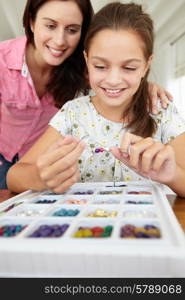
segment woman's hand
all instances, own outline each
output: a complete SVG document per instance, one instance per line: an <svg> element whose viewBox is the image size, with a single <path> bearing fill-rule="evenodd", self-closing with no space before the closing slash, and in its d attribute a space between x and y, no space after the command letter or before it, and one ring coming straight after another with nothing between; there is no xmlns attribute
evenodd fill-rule
<svg viewBox="0 0 185 300"><path fill-rule="evenodd" d="M39 173L41 179L47 189L51 189L56 193L61 193L63 192L75 183L76 183L79 177L78 160L85 147L84 143L77 139L71 136L67 136L62 140L60 139L56 142L43 154L38 158L36 163Z"/></svg>
<svg viewBox="0 0 185 300"><path fill-rule="evenodd" d="M148 82L149 99L150 102L151 100L152 106L152 112L153 114L157 114L158 112L158 108L157 103L160 99L161 105L164 109L165 108L167 107L168 101L173 101L173 97L169 92L165 90L157 84L152 82Z"/></svg>
<svg viewBox="0 0 185 300"><path fill-rule="evenodd" d="M136 172L143 176L151 179L158 182L166 184L170 182L175 178L176 174L176 165L175 156L173 148L169 145L165 145L160 142L156 142L151 138L143 138L129 133L125 133L120 148L114 147L110 149L113 155L122 162Z"/></svg>

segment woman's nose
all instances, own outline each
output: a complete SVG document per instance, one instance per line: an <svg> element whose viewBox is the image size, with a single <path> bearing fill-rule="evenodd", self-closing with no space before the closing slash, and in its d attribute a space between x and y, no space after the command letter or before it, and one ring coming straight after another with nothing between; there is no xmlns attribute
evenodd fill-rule
<svg viewBox="0 0 185 300"><path fill-rule="evenodd" d="M61 31L57 31L55 34L54 41L57 46L61 46L66 45L66 41L65 32L64 30L59 30Z"/></svg>

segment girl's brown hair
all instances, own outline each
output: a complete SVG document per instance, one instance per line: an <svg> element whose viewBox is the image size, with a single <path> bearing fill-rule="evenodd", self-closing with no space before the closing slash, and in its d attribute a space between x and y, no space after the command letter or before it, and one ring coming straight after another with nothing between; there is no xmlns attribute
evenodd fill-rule
<svg viewBox="0 0 185 300"><path fill-rule="evenodd" d="M115 2L107 5L101 9L98 13L96 13L93 19L85 39L85 50L87 54L92 40L98 32L106 29L117 30L131 30L135 32L139 35L142 40L143 44L143 49L144 55L147 61L153 52L154 35L153 30L153 22L148 14L144 13L142 10L142 6L132 3L127 4L123 4L119 2ZM149 99L147 76L148 77L149 69L142 79L139 88L134 96L132 101L129 105L124 113L124 117L131 115L132 117L131 121L128 123L127 128L130 128L132 133L137 134L144 137L152 136L156 130L156 124L155 120L151 117L147 108L151 109L148 99Z"/></svg>
<svg viewBox="0 0 185 300"><path fill-rule="evenodd" d="M60 108L65 102L73 98L81 92L85 94L87 93L87 87L84 80L85 62L83 54L85 36L90 25L93 14L93 9L90 0L72 0L76 2L83 16L83 21L82 26L81 37L79 43L77 47L71 56L66 59L62 64L53 68L47 87L47 91L53 95L55 102L56 107ZM34 38L33 33L30 27L30 20L35 21L37 14L38 10L47 2L52 0L28 0L24 10L23 19L23 24L27 38L28 42L34 44ZM69 0L59 0L62 1L71 1Z"/></svg>

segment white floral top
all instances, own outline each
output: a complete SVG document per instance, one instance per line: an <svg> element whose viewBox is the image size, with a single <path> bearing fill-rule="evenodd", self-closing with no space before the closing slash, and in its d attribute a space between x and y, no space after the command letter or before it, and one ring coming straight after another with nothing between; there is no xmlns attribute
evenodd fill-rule
<svg viewBox="0 0 185 300"><path fill-rule="evenodd" d="M124 123L117 123L104 118L103 116L98 113L90 99L90 96L84 96L67 102L57 114L50 121L49 125L56 129L62 136L69 135L77 137L86 143L86 147L79 160L79 165L82 182L89 181L130 181L143 180L143 177L134 172L122 163L114 158L114 156L108 151L96 153L95 148L106 148L108 149L113 146L119 146L121 135L125 133ZM166 143L178 135L185 132L185 120L181 117L173 103L170 103L167 109L161 109L158 115L152 115L157 122L158 128L153 139Z"/></svg>

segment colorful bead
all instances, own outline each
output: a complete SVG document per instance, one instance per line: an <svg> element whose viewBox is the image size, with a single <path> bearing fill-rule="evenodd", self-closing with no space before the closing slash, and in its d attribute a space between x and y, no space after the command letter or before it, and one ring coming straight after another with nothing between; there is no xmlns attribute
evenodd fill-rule
<svg viewBox="0 0 185 300"><path fill-rule="evenodd" d="M1 210L0 215L5 213L17 206L23 203L24 202L18 202L13 204L12 204L2 211Z"/></svg>
<svg viewBox="0 0 185 300"><path fill-rule="evenodd" d="M102 195L107 195L111 194L112 195L117 194L121 194L124 192L122 191L115 190L112 190L108 191L100 191L99 194Z"/></svg>
<svg viewBox="0 0 185 300"><path fill-rule="evenodd" d="M117 214L117 212L115 211L108 212L102 209L97 209L94 213L88 214L88 217L115 217Z"/></svg>
<svg viewBox="0 0 185 300"><path fill-rule="evenodd" d="M56 202L58 200L54 199L50 200L52 199L41 199L37 201L34 203L39 204L52 204Z"/></svg>
<svg viewBox="0 0 185 300"><path fill-rule="evenodd" d="M147 200L134 201L136 200L128 200L124 203L129 204L139 204L137 205L142 204L152 204L152 201L150 200L145 201Z"/></svg>
<svg viewBox="0 0 185 300"><path fill-rule="evenodd" d="M59 224L55 224L53 225L42 225L37 229L30 235L27 237L41 238L52 237L54 238L61 237L65 232L68 228L69 226L68 224L58 225Z"/></svg>
<svg viewBox="0 0 185 300"><path fill-rule="evenodd" d="M77 209L61 209L59 210L55 212L54 212L52 216L74 216L79 215L77 214L81 211Z"/></svg>
<svg viewBox="0 0 185 300"><path fill-rule="evenodd" d="M0 228L0 237L11 237L15 236L23 230L27 225L23 225L25 226L19 224L17 225L5 225L1 227Z"/></svg>
<svg viewBox="0 0 185 300"><path fill-rule="evenodd" d="M19 211L15 214L15 216L24 217L36 217L41 215L44 211L44 208L42 211L41 209L39 210L32 209L26 210L27 209Z"/></svg>
<svg viewBox="0 0 185 300"><path fill-rule="evenodd" d="M100 147L102 148L97 148L93 151L96 153L104 152L108 152L110 150L108 148L104 148Z"/></svg>
<svg viewBox="0 0 185 300"><path fill-rule="evenodd" d="M76 195L90 195L94 193L92 190L89 190L85 191L77 191L71 194Z"/></svg>
<svg viewBox="0 0 185 300"><path fill-rule="evenodd" d="M147 195L151 195L151 192L145 191L128 191L127 194L134 194Z"/></svg>
<svg viewBox="0 0 185 300"><path fill-rule="evenodd" d="M78 204L79 205L88 203L87 202L87 200L83 199L80 200L76 199L68 199L63 203L72 204Z"/></svg>
<svg viewBox="0 0 185 300"><path fill-rule="evenodd" d="M73 237L78 238L105 238L110 237L113 229L113 226L111 225L109 225L104 228L99 226L90 228L88 227L79 227L77 231L74 233Z"/></svg>
<svg viewBox="0 0 185 300"><path fill-rule="evenodd" d="M127 225L122 226L120 234L120 237L125 238L160 238L161 236L160 230L156 226L148 224L143 227L137 227L133 225L129 224L125 224Z"/></svg>

